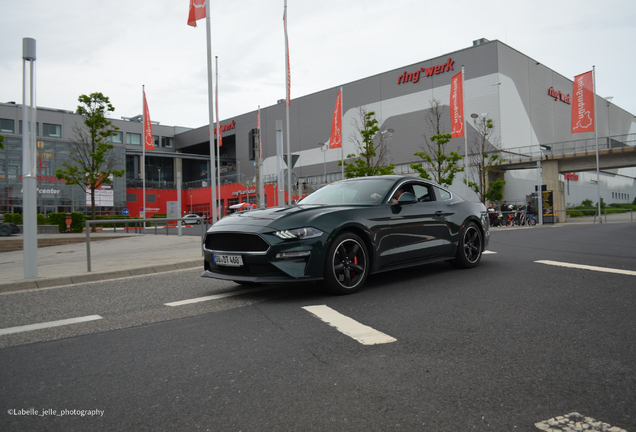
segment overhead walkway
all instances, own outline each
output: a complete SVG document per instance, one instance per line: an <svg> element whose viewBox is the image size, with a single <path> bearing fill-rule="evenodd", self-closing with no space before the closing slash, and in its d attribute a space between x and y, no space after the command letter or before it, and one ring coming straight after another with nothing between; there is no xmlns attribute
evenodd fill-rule
<svg viewBox="0 0 636 432"><path fill-rule="evenodd" d="M495 168L499 171L526 169L533 169L537 167L537 162L541 161L543 182L548 190L553 190L554 211L557 215L565 215L565 197L564 184L559 178L559 174L589 171L595 171L597 166L596 157L597 147L596 138L579 140L498 150L502 162ZM631 167L636 167L636 134L598 138L599 169L604 170ZM563 217L559 216L560 223Z"/></svg>

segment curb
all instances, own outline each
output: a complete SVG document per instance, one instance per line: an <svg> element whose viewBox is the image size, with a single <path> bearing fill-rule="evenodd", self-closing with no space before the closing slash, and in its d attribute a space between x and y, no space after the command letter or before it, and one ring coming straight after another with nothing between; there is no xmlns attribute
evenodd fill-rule
<svg viewBox="0 0 636 432"><path fill-rule="evenodd" d="M56 287L89 282L112 280L136 276L152 274L192 268L202 267L202 260L197 260L165 265L145 267L127 270L99 273L89 273L67 277L51 278L47 278L2 284L0 284L0 293L4 293L35 289Z"/></svg>

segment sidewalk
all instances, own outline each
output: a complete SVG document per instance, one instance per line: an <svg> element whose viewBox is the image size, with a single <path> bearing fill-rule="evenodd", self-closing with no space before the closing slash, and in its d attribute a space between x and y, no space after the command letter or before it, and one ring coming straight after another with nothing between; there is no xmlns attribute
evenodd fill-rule
<svg viewBox="0 0 636 432"><path fill-rule="evenodd" d="M187 268L203 267L200 236L179 236L175 233L168 235L114 233L110 232L94 233L90 234L91 272L87 272L87 258L85 234L38 234L38 243L54 239L74 237L85 239L81 242L56 246L38 247L38 279L24 279L23 250L0 253L0 293L29 289L60 286L86 282L121 278ZM0 237L0 242L22 240L22 235L13 235L8 237Z"/></svg>

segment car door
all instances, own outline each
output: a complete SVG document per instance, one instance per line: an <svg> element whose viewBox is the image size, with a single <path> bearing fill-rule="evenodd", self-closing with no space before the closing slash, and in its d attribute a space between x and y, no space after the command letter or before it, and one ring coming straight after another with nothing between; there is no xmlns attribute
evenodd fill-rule
<svg viewBox="0 0 636 432"><path fill-rule="evenodd" d="M388 244L391 246L389 252L391 265L435 257L440 254L448 241L449 235L447 227L444 206L437 201L433 186L426 183L412 182L403 185L405 192L412 193L416 200L406 203L389 204L389 223L390 231Z"/></svg>

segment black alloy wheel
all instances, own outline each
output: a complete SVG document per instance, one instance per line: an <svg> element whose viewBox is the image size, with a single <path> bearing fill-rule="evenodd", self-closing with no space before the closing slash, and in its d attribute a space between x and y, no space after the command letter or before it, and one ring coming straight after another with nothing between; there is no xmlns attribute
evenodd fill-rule
<svg viewBox="0 0 636 432"><path fill-rule="evenodd" d="M356 292L364 283L368 275L369 269L369 260L366 246L359 236L352 233L347 232L338 236L332 243L327 252L324 273L325 281L327 290L335 294L350 294Z"/></svg>
<svg viewBox="0 0 636 432"><path fill-rule="evenodd" d="M480 229L472 222L465 225L460 232L460 236L455 260L451 262L455 267L462 268L472 268L478 265L482 255L482 249L483 245L482 234Z"/></svg>

